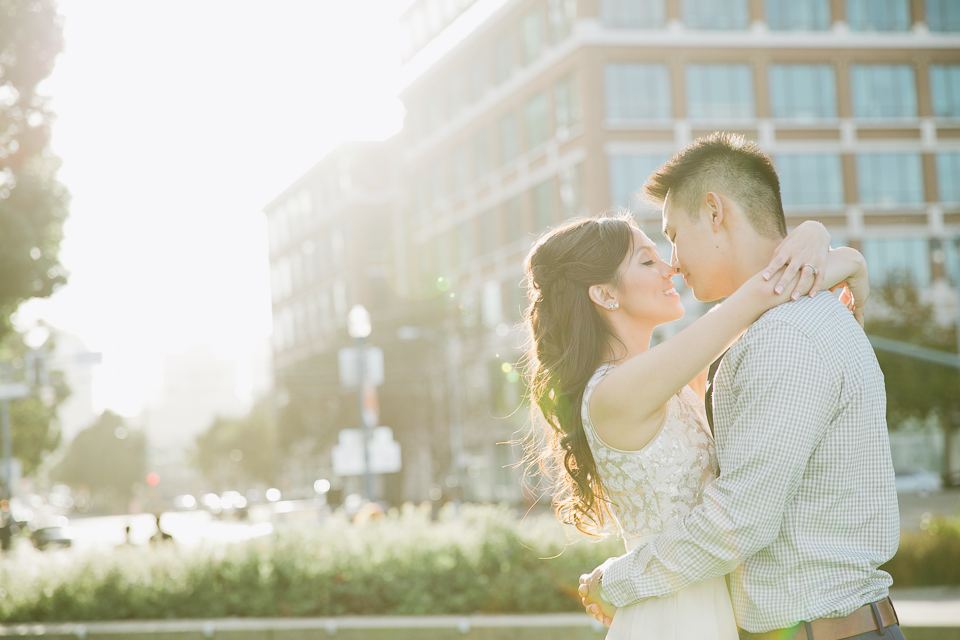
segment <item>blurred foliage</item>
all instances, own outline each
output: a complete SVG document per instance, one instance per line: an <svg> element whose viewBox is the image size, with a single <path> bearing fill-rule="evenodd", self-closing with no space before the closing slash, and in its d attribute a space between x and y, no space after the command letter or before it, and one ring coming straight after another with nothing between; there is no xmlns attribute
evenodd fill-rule
<svg viewBox="0 0 960 640"><path fill-rule="evenodd" d="M921 521L921 532L902 532L899 551L892 560L881 568L893 575L895 587L951 585L960 585L960 517L947 518L939 517L933 518L928 515Z"/></svg>
<svg viewBox="0 0 960 640"><path fill-rule="evenodd" d="M334 515L313 529L285 529L272 536L237 544L210 546L187 550L170 544L151 548L122 546L111 553L59 553L38 555L30 549L17 549L0 564L0 621L5 623L127 619L373 615L441 615L446 614L583 612L576 591L578 576L624 550L620 539L570 541L552 515L519 517L505 508L465 505L458 516L449 505L431 522L430 508L407 505L384 518L356 525ZM960 521L931 521L925 532L904 535L898 555L887 566L897 587L960 584Z"/></svg>
<svg viewBox="0 0 960 640"><path fill-rule="evenodd" d="M888 423L894 427L912 418L925 419L932 416L945 428L948 444L960 433L960 370L947 366L877 349L876 354L885 378ZM907 274L895 272L874 294L881 306L876 313L868 313L865 325L865 333L951 353L957 353L957 325L945 326L937 322L933 305L923 301L917 288ZM956 480L949 472L948 445L945 449L945 478L948 484Z"/></svg>
<svg viewBox="0 0 960 640"><path fill-rule="evenodd" d="M61 161L49 149L50 127L53 118L48 99L36 93L37 85L51 73L56 57L63 49L62 19L53 0L1 0L0 5L0 338L11 329L10 316L24 299L49 296L56 287L66 282L66 272L59 263L58 254L63 222L67 214L68 193L55 177Z"/></svg>
<svg viewBox="0 0 960 640"><path fill-rule="evenodd" d="M934 412L948 424L955 413L960 411L960 371L951 367L883 351L877 351L877 357L883 371L886 383L888 415L895 424L909 418L924 418ZM869 334L909 343L951 353L957 353L956 326L943 326L936 321L933 306L921 300L918 289L905 274L897 274L885 282L874 294L884 306L880 313L867 315L865 330Z"/></svg>
<svg viewBox="0 0 960 640"><path fill-rule="evenodd" d="M196 438L196 446L193 456L193 463L219 490L235 489L246 484L272 484L274 473L274 450L276 438L276 426L275 411L271 399L265 398L257 402L246 417L238 419L229 419L217 417L210 427Z"/></svg>
<svg viewBox="0 0 960 640"><path fill-rule="evenodd" d="M45 455L59 446L61 437L56 413L59 405L69 397L70 391L65 382L62 372L48 369L43 365L45 372L38 378L36 361L30 362L31 349L25 344L23 334L11 329L0 342L0 362L4 363L4 381L9 382L26 382L32 391L27 397L10 401L12 456L21 460L24 476L30 475L39 466ZM49 338L33 355L51 353L53 349L53 338Z"/></svg>
<svg viewBox="0 0 960 640"><path fill-rule="evenodd" d="M122 417L108 410L91 426L78 433L69 446L64 456L51 470L50 476L75 488L83 486L88 488L94 501L102 504L111 505L123 513L135 491L135 485L143 481L146 475L145 438L140 431L128 429Z"/></svg>
<svg viewBox="0 0 960 640"><path fill-rule="evenodd" d="M12 556L0 565L0 619L5 622L126 619L133 618L211 618L227 616L313 616L413 614L572 612L582 611L576 591L578 576L609 556L622 553L622 542L613 538L598 544L584 540L569 546L563 531L552 517L528 517L522 522L504 508L465 506L459 518L449 509L441 511L439 522L430 522L430 509L407 506L400 512L394 509L387 518L357 526L335 517L314 530L286 530L272 537L241 544L185 551L172 548L121 548L111 554L77 555Z"/></svg>

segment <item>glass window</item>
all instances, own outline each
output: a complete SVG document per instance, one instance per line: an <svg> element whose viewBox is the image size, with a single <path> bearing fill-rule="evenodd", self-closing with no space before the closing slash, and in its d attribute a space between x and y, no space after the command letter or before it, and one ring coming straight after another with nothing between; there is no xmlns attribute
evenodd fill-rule
<svg viewBox="0 0 960 640"><path fill-rule="evenodd" d="M426 6L428 30L432 33L435 33L441 29L443 25L441 11L441 7L439 2L435 0L427 2Z"/></svg>
<svg viewBox="0 0 960 640"><path fill-rule="evenodd" d="M428 172L428 179L429 183L428 190L428 198L427 205L432 206L436 204L445 196L444 171L443 165L439 162L435 162L431 166Z"/></svg>
<svg viewBox="0 0 960 640"><path fill-rule="evenodd" d="M846 15L851 31L907 31L910 26L909 0L846 0Z"/></svg>
<svg viewBox="0 0 960 640"><path fill-rule="evenodd" d="M862 243L862 252L870 268L869 274L872 281L878 284L885 281L896 272L905 273L918 285L922 287L929 285L931 276L930 272L929 243L926 237L909 238L865 239Z"/></svg>
<svg viewBox="0 0 960 640"><path fill-rule="evenodd" d="M936 158L939 193L939 198L941 202L960 203L960 152L951 152L947 153L939 153Z"/></svg>
<svg viewBox="0 0 960 640"><path fill-rule="evenodd" d="M452 260L451 251L453 248L447 241L445 235L439 235L432 241L433 249L435 253L434 266L435 274L448 276L454 261Z"/></svg>
<svg viewBox="0 0 960 640"><path fill-rule="evenodd" d="M691 29L722 30L743 30L747 28L749 17L747 0L682 0L682 8L683 20L687 27Z"/></svg>
<svg viewBox="0 0 960 640"><path fill-rule="evenodd" d="M859 118L874 119L915 117L917 113L916 85L912 66L906 64L898 65L888 65L870 64L868 65L853 65L851 69L854 115Z"/></svg>
<svg viewBox="0 0 960 640"><path fill-rule="evenodd" d="M525 233L524 208L524 199L522 194L507 201L504 205L503 209L505 234L507 243L511 243L522 239Z"/></svg>
<svg viewBox="0 0 960 640"><path fill-rule="evenodd" d="M608 162L608 171L611 207L623 207L635 212L644 208L640 195L644 184L649 175L668 159L666 155L652 154L609 155Z"/></svg>
<svg viewBox="0 0 960 640"><path fill-rule="evenodd" d="M754 116L754 96L751 67L746 64L688 64L685 71L688 117L695 120L714 119L749 118Z"/></svg>
<svg viewBox="0 0 960 640"><path fill-rule="evenodd" d="M573 167L562 171L559 176L560 180L561 213L566 218L584 214L583 189L584 175L583 162Z"/></svg>
<svg viewBox="0 0 960 640"><path fill-rule="evenodd" d="M956 286L960 283L960 236L954 236L953 238L942 241L941 247L944 252L944 266L947 278Z"/></svg>
<svg viewBox="0 0 960 640"><path fill-rule="evenodd" d="M488 64L487 57L483 55L479 55L470 63L470 100L473 102L479 101L483 96L487 88L488 72Z"/></svg>
<svg viewBox="0 0 960 640"><path fill-rule="evenodd" d="M938 32L953 32L960 31L960 4L955 0L926 0L927 18L927 22L931 31Z"/></svg>
<svg viewBox="0 0 960 640"><path fill-rule="evenodd" d="M862 203L888 206L899 204L922 204L924 200L921 159L919 154L901 153L888 153L884 154L862 154L857 156L859 198Z"/></svg>
<svg viewBox="0 0 960 640"><path fill-rule="evenodd" d="M425 172L421 172L414 175L412 180L411 201L411 205L415 219L422 222L427 218L428 196L427 177Z"/></svg>
<svg viewBox="0 0 960 640"><path fill-rule="evenodd" d="M554 187L552 178L535 186L532 190L532 194L534 221L537 233L541 232L546 228L554 223L556 219L555 208Z"/></svg>
<svg viewBox="0 0 960 640"><path fill-rule="evenodd" d="M576 19L576 0L548 0L548 18L550 33L550 40L552 44L556 44L567 38L571 32L573 24Z"/></svg>
<svg viewBox="0 0 960 640"><path fill-rule="evenodd" d="M821 31L830 29L831 15L829 0L766 0L766 13L768 25L771 30L788 30Z"/></svg>
<svg viewBox="0 0 960 640"><path fill-rule="evenodd" d="M604 64L604 86L606 117L608 121L665 120L671 117L671 96L668 67L664 64L629 64Z"/></svg>
<svg viewBox="0 0 960 640"><path fill-rule="evenodd" d="M479 179L487 175L492 167L492 159L489 130L483 129L474 135L473 142L473 169L474 180Z"/></svg>
<svg viewBox="0 0 960 640"><path fill-rule="evenodd" d="M831 64L803 65L790 65L769 65L771 111L774 118L790 119L820 119L837 117L835 71Z"/></svg>
<svg viewBox="0 0 960 640"><path fill-rule="evenodd" d="M605 27L616 28L653 29L664 27L666 19L665 4L664 0L600 0L600 17Z"/></svg>
<svg viewBox="0 0 960 640"><path fill-rule="evenodd" d="M558 138L565 139L569 133L569 129L579 123L581 118L581 113L579 97L577 90L576 76L571 74L555 84L554 91L555 122Z"/></svg>
<svg viewBox="0 0 960 640"><path fill-rule="evenodd" d="M960 117L960 65L930 65L931 95L934 115L938 117Z"/></svg>
<svg viewBox="0 0 960 640"><path fill-rule="evenodd" d="M542 50L543 42L543 28L544 20L542 10L538 9L526 15L520 22L521 49L522 55L522 64L527 65L539 58Z"/></svg>
<svg viewBox="0 0 960 640"><path fill-rule="evenodd" d="M523 313L529 304L529 302L526 296L526 292L521 283L514 283L508 280L504 292L507 299L506 303L508 319L514 323L517 323L523 320ZM509 373L507 377L508 382L512 380Z"/></svg>
<svg viewBox="0 0 960 640"><path fill-rule="evenodd" d="M461 265L465 265L471 261L475 256L477 235L475 228L475 223L472 221L462 224L459 228L459 236L458 249Z"/></svg>
<svg viewBox="0 0 960 640"><path fill-rule="evenodd" d="M526 133L527 150L533 149L545 143L550 135L549 126L549 102L546 93L539 93L528 100L524 106L524 114Z"/></svg>
<svg viewBox="0 0 960 640"><path fill-rule="evenodd" d="M500 156L501 164L505 164L516 158L519 153L519 138L517 122L515 114L511 112L501 117L498 123L499 138L500 146Z"/></svg>
<svg viewBox="0 0 960 640"><path fill-rule="evenodd" d="M487 254L495 250L499 245L497 227L495 213L493 209L489 209L479 214L479 228L480 250L481 255Z"/></svg>
<svg viewBox="0 0 960 640"><path fill-rule="evenodd" d="M451 180L453 193L457 194L466 187L469 180L469 159L467 146L464 144L457 147L452 151L451 158Z"/></svg>
<svg viewBox="0 0 960 640"><path fill-rule="evenodd" d="M499 85L509 78L513 70L514 61L513 42L512 34L508 33L499 37L495 43L495 81Z"/></svg>
<svg viewBox="0 0 960 640"><path fill-rule="evenodd" d="M776 159L776 165L779 174L783 207L805 207L843 205L844 199L841 160L839 155L831 154L805 154L803 155L779 155Z"/></svg>
<svg viewBox="0 0 960 640"><path fill-rule="evenodd" d="M465 102L466 94L466 83L462 74L456 73L447 81L446 114L448 120L455 118L461 111Z"/></svg>
<svg viewBox="0 0 960 640"><path fill-rule="evenodd" d="M424 130L427 135L431 134L438 129L442 121L441 101L442 95L432 94L426 99L424 122Z"/></svg>

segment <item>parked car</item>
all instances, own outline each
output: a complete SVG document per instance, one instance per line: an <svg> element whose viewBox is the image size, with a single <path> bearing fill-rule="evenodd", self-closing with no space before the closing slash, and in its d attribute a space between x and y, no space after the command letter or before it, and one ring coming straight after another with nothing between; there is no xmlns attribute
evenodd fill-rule
<svg viewBox="0 0 960 640"><path fill-rule="evenodd" d="M940 491L942 487L942 479L940 475L928 471L924 469L895 470L895 485L897 493L916 493L922 496L932 492Z"/></svg>
<svg viewBox="0 0 960 640"><path fill-rule="evenodd" d="M42 550L52 547L57 547L66 548L71 546L74 535L70 526L55 526L43 527L36 530L31 534L31 539L36 548Z"/></svg>

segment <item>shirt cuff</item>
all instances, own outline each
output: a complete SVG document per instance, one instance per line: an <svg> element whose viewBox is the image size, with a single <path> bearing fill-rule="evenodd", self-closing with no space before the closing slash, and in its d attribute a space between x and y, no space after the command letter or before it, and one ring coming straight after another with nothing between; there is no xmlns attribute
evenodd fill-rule
<svg viewBox="0 0 960 640"><path fill-rule="evenodd" d="M604 589L603 584L603 576L601 575L598 581L598 590L599 596L605 603L609 604L613 604L610 599L607 595Z"/></svg>
<svg viewBox="0 0 960 640"><path fill-rule="evenodd" d="M611 560L606 564L603 573L604 592L608 601L619 608L635 603L641 599L637 594L636 581L643 577L635 571L640 567L645 567L649 559L650 551L647 546ZM645 554L647 558L640 558L639 554Z"/></svg>

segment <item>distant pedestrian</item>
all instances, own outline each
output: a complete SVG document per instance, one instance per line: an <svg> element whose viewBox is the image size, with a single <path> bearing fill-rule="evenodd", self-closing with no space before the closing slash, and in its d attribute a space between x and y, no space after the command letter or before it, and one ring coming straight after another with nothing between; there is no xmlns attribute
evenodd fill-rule
<svg viewBox="0 0 960 640"><path fill-rule="evenodd" d="M150 538L150 544L161 544L169 541L173 541L173 536L170 534L162 530L160 524L160 514L154 514L157 533Z"/></svg>

